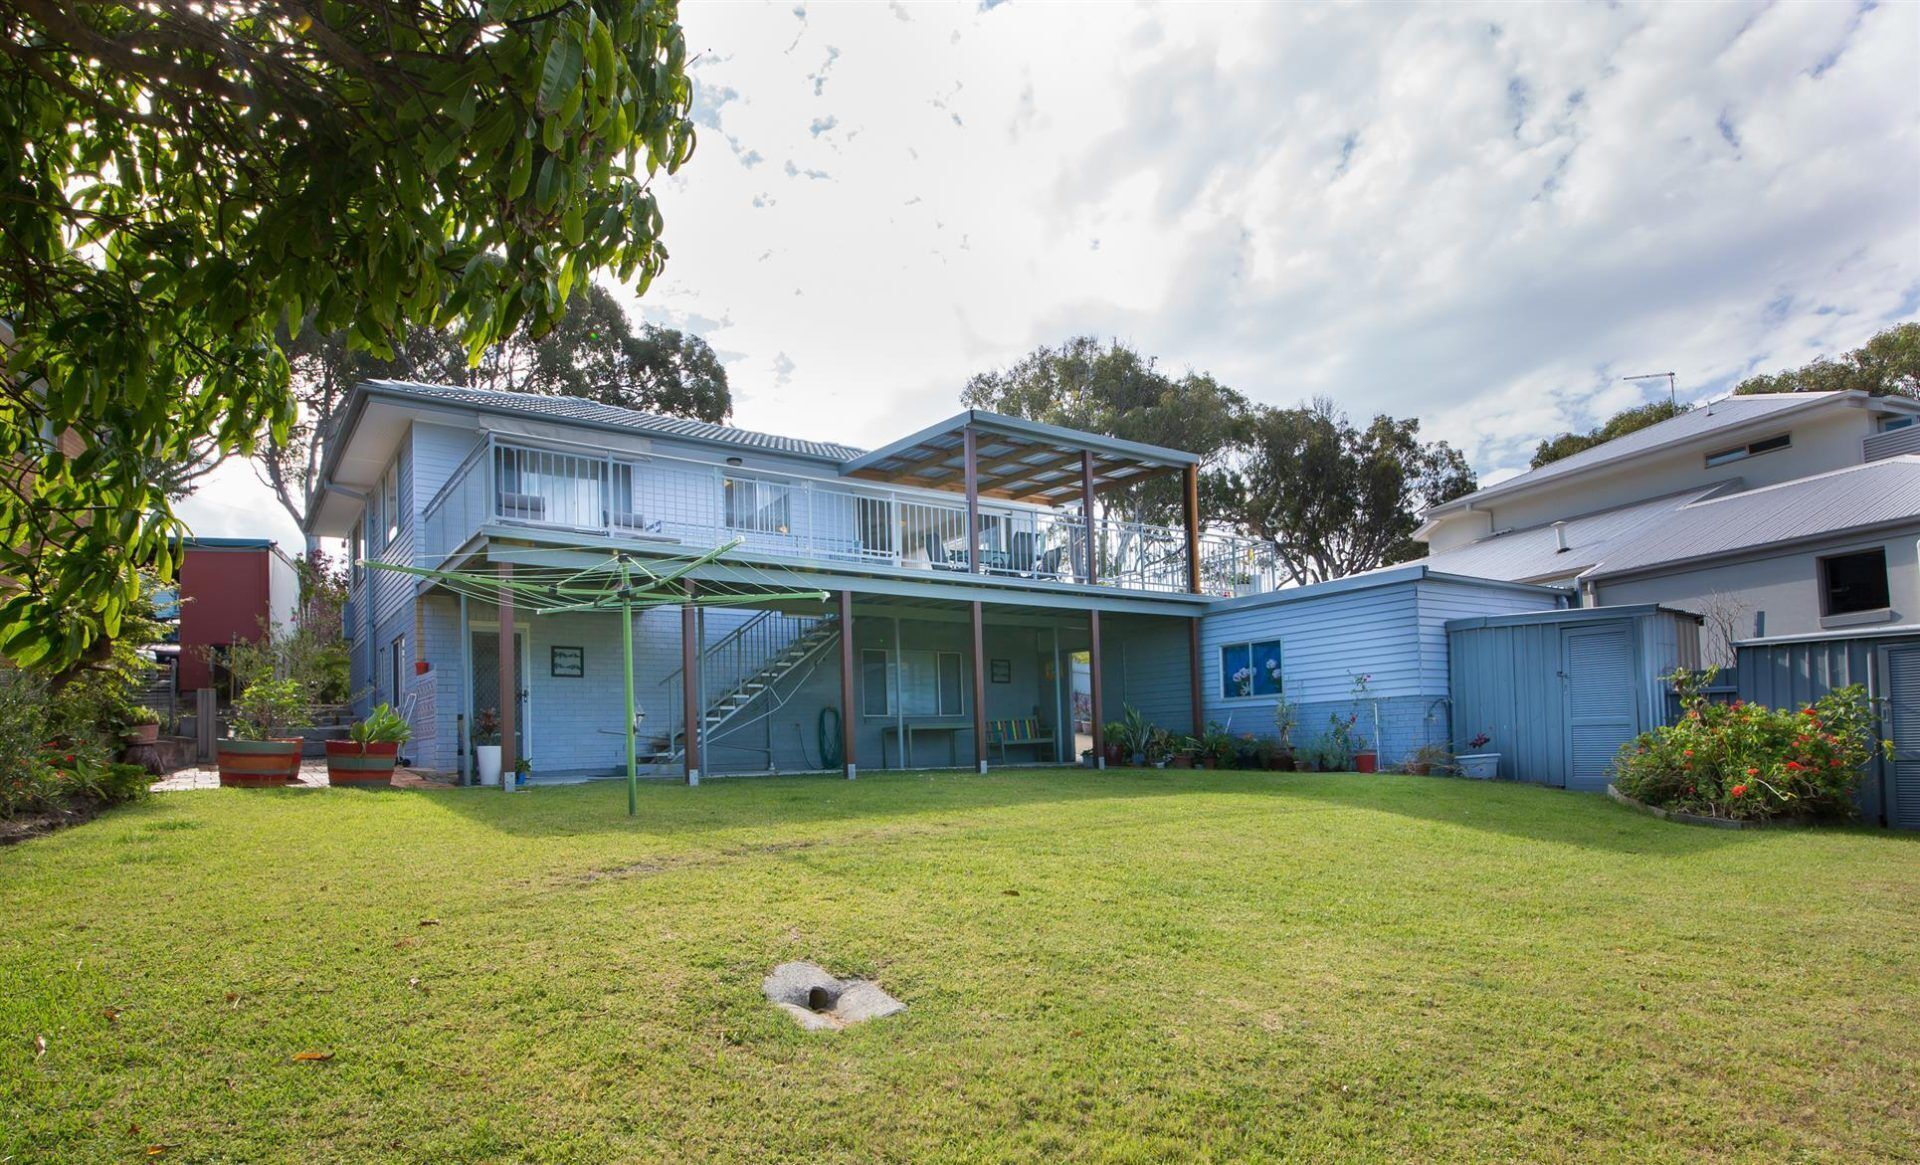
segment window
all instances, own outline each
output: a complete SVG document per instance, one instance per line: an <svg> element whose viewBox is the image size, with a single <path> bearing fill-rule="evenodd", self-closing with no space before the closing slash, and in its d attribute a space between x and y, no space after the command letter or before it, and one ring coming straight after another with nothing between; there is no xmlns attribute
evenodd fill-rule
<svg viewBox="0 0 1920 1165"><path fill-rule="evenodd" d="M790 487L784 483L745 478L727 477L724 481L724 503L726 524L729 529L754 532L786 534L790 529Z"/></svg>
<svg viewBox="0 0 1920 1165"><path fill-rule="evenodd" d="M390 649L390 659L391 683L390 692L391 702L398 706L402 689L403 663L405 648L405 636L401 635L393 638Z"/></svg>
<svg viewBox="0 0 1920 1165"><path fill-rule="evenodd" d="M1283 690L1282 669L1282 644L1277 640L1224 644L1220 649L1223 699L1278 695Z"/></svg>
<svg viewBox="0 0 1920 1165"><path fill-rule="evenodd" d="M1878 432L1889 432L1911 427L1916 423L1916 417L1909 415L1880 418L1878 425Z"/></svg>
<svg viewBox="0 0 1920 1165"><path fill-rule="evenodd" d="M360 583L364 569L361 564L364 555L361 528L357 526L350 532L348 553L350 574L350 585L356 586Z"/></svg>
<svg viewBox="0 0 1920 1165"><path fill-rule="evenodd" d="M1748 444L1729 448L1706 454L1705 465L1711 467L1786 448L1791 446L1791 434L1780 434Z"/></svg>
<svg viewBox="0 0 1920 1165"><path fill-rule="evenodd" d="M381 489L381 502L384 531L383 546L391 543L397 538L400 527L399 482L399 467L397 461L394 466L390 467L383 479Z"/></svg>
<svg viewBox="0 0 1920 1165"><path fill-rule="evenodd" d="M862 694L862 711L864 716L887 716L892 714L891 692L888 677L888 655L884 649L866 649L861 652Z"/></svg>
<svg viewBox="0 0 1920 1165"><path fill-rule="evenodd" d="M964 713L964 669L960 652L905 651L900 654L899 680L901 695L901 713L910 716L958 716Z"/></svg>
<svg viewBox="0 0 1920 1165"><path fill-rule="evenodd" d="M1884 548L1870 550L1819 559L1823 596L1823 614L1829 616L1884 610L1890 607L1890 592Z"/></svg>

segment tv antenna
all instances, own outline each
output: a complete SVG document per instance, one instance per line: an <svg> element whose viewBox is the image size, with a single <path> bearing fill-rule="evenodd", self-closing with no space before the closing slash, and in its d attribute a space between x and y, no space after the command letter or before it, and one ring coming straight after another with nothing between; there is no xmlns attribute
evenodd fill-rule
<svg viewBox="0 0 1920 1165"><path fill-rule="evenodd" d="M1623 377L1623 381L1638 381L1654 379L1664 377L1669 381L1670 404L1677 405L1677 398L1675 372L1670 372L1643 374Z"/></svg>

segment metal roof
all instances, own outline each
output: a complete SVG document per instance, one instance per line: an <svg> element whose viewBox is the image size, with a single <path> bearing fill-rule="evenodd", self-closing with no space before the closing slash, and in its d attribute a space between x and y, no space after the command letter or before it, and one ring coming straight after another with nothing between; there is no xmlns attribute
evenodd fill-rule
<svg viewBox="0 0 1920 1165"><path fill-rule="evenodd" d="M780 436L713 423L661 415L601 403L573 396L522 393L388 380L371 380L362 383L369 391L444 402L487 410L640 432L656 436L694 440L840 463L862 455L862 450L852 446Z"/></svg>
<svg viewBox="0 0 1920 1165"><path fill-rule="evenodd" d="M1717 430L1761 422L1796 411L1812 410L1838 398L1867 398L1863 392L1822 392L1810 393L1754 394L1729 396L1534 469L1429 509L1429 515L1453 512L1480 501L1671 446L1685 445Z"/></svg>
<svg viewBox="0 0 1920 1165"><path fill-rule="evenodd" d="M924 430L853 459L840 468L843 475L955 492L965 488L964 435L969 428L975 431L979 494L984 497L1050 505L1079 498L1082 488L1082 454L1091 453L1095 491L1183 469L1200 461L1196 454L978 410L968 410Z"/></svg>
<svg viewBox="0 0 1920 1165"><path fill-rule="evenodd" d="M1435 553L1420 561L1438 570L1475 576L1528 581L1571 577L1603 561L1614 548L1625 544L1687 504L1710 496L1739 481L1728 482L1566 519L1558 532L1552 524L1500 532L1468 544ZM1561 531L1569 549L1559 550Z"/></svg>
<svg viewBox="0 0 1920 1165"><path fill-rule="evenodd" d="M1902 522L1920 524L1920 455L1903 455L1770 486L1696 501L1676 510L1608 554L1593 575L1606 577L1689 561L1763 549L1770 546Z"/></svg>

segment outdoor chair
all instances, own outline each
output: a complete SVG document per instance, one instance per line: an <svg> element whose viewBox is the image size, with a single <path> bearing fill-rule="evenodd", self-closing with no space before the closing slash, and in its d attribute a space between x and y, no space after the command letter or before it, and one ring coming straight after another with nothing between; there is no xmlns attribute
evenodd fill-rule
<svg viewBox="0 0 1920 1165"><path fill-rule="evenodd" d="M546 498L537 494L502 492L499 496L500 516L504 518L534 521L544 521L546 514Z"/></svg>
<svg viewBox="0 0 1920 1165"><path fill-rule="evenodd" d="M1033 747L1035 760L1053 761L1057 759L1056 740L1049 727L1041 722L1038 717L990 720L987 725L988 748L998 750L1001 763L1006 763L1008 747ZM1043 758L1040 754L1042 748L1046 754Z"/></svg>

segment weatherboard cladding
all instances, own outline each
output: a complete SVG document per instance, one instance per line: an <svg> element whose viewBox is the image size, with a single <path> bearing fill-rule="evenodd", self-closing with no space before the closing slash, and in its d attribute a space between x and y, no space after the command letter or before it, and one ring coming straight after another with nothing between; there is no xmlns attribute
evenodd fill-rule
<svg viewBox="0 0 1920 1165"><path fill-rule="evenodd" d="M384 380L366 382L373 391L549 419L631 430L652 435L703 441L842 463L862 455L862 450L852 446L787 437L695 420L658 415L569 396L553 396Z"/></svg>
<svg viewBox="0 0 1920 1165"><path fill-rule="evenodd" d="M1920 522L1920 456L1906 455L1776 485L1696 502L1677 510L1607 556L1595 575L1613 576L1673 563L1747 551L1761 551L1778 544L1904 521Z"/></svg>

